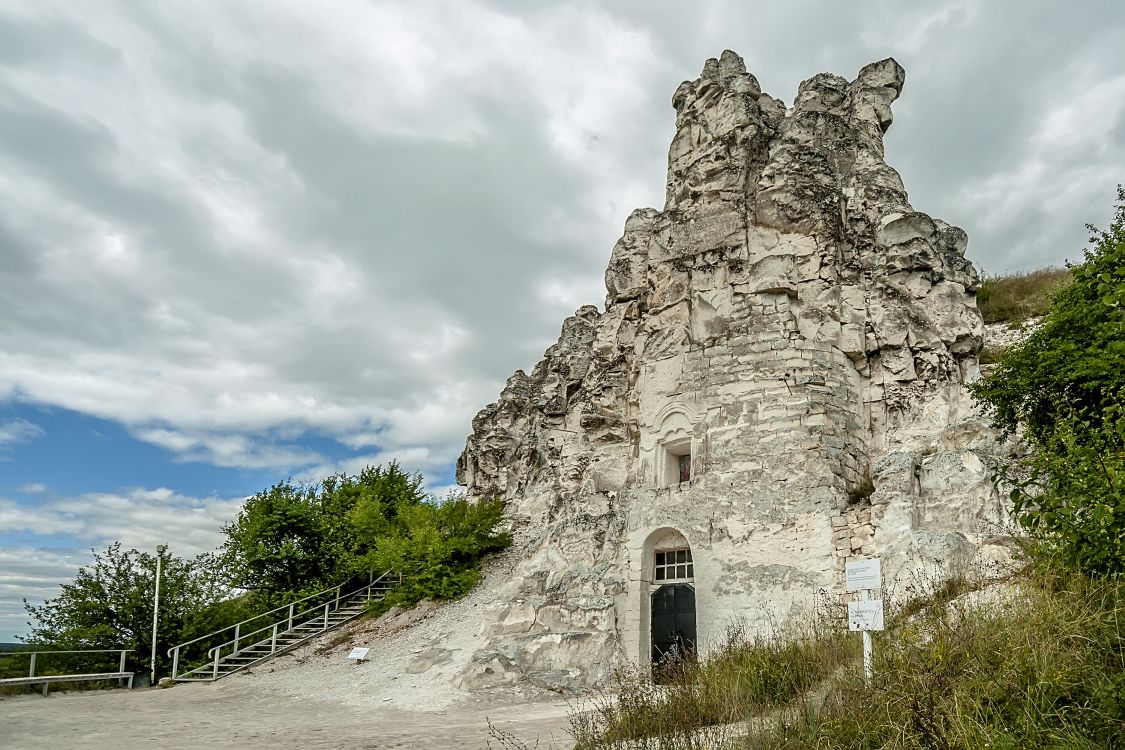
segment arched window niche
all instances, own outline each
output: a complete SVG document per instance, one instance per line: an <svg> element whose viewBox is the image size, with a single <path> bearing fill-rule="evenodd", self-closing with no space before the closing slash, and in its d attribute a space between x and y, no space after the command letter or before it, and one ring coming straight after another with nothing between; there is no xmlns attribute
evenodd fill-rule
<svg viewBox="0 0 1125 750"><path fill-rule="evenodd" d="M693 415L682 404L669 404L656 417L655 486L659 488L675 488L690 484L695 473L695 461L697 454L693 437Z"/></svg>

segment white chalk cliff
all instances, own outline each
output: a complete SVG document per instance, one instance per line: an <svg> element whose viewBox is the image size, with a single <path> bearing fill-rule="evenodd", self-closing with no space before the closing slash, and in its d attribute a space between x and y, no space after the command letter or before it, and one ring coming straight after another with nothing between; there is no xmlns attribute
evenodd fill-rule
<svg viewBox="0 0 1125 750"><path fill-rule="evenodd" d="M563 323L561 336L529 375L517 370L495 402L478 413L458 467L458 479L473 497L503 496L522 545L520 560L482 626L487 640L460 678L465 687L530 682L563 689L602 682L623 659L644 663L653 656L653 594L674 579L694 592L695 643L706 650L734 617L761 628L810 616L818 597L842 597L845 561L881 556L888 589L951 575L1008 556L1001 503L988 478L999 449L986 421L976 412L964 386L977 377L983 327L975 299L980 280L966 257L967 233L912 208L899 174L885 162L883 140L906 75L892 58L868 65L851 81L827 73L803 81L791 107L763 92L738 55L728 51L675 91L676 133L669 152L665 207L633 211L608 263L604 312L586 305ZM657 571L662 551L690 548L694 570Z"/></svg>

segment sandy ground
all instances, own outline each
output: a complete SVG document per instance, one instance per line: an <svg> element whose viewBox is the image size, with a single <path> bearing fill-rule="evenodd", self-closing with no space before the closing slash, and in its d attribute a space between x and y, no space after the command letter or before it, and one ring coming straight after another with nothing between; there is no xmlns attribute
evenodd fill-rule
<svg viewBox="0 0 1125 750"><path fill-rule="evenodd" d="M483 583L463 599L437 607L426 603L408 612L355 622L295 651L215 683L180 684L171 689L115 690L19 696L0 700L0 749L73 750L143 746L158 748L419 748L471 750L478 748L520 748L490 740L486 720L518 737L529 748L566 750L572 745L567 731L568 700L547 692L511 689L474 694L456 688L456 679L481 641L477 631L484 611L505 579L506 559L496 559ZM345 658L353 646L370 647L369 660L359 664Z"/></svg>
<svg viewBox="0 0 1125 750"><path fill-rule="evenodd" d="M520 738L529 747L569 749L565 701L509 705L470 705L432 712L389 709L337 704L277 695L231 678L214 684L180 685L173 689L113 690L66 694L21 696L0 701L0 746L8 750L86 750L123 747L182 748L347 748L351 750L394 748L469 749L504 746L489 737L487 720Z"/></svg>

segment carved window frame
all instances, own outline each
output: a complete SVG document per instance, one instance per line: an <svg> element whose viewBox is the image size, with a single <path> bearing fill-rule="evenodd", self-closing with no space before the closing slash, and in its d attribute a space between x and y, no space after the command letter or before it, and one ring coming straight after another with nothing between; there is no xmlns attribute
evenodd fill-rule
<svg viewBox="0 0 1125 750"><path fill-rule="evenodd" d="M690 485L696 474L696 441L693 434L693 425L697 422L694 411L677 401L666 405L658 414L652 429L656 444L656 451L654 471L654 486L658 488L678 488L686 485ZM682 417L677 423L676 417Z"/></svg>

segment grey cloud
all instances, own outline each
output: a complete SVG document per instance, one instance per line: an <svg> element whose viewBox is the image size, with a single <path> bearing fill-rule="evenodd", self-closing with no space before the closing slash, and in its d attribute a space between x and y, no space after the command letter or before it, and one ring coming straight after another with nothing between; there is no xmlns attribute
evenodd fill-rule
<svg viewBox="0 0 1125 750"><path fill-rule="evenodd" d="M992 270L1059 262L1084 242L1083 223L1108 216L1113 179L1108 165L1123 163L1121 119L1064 152L1035 144L1042 124L1096 78L1118 75L1123 10L1108 3L1081 14L1051 3L793 3L756 7L734 2L629 2L531 7L525 3L346 3L315 16L301 4L259 5L105 4L97 17L58 4L50 17L29 13L0 16L0 37L26 39L0 58L0 158L22 171L15 204L0 221L0 240L14 248L0 263L0 282L14 303L13 324L0 338L11 364L0 368L0 390L113 418L186 457L212 461L319 460L284 453L274 430L311 428L340 437L381 428L381 451L428 450L429 460L451 460L475 409L491 399L512 369L531 366L574 306L600 302L603 265L630 209L662 203L664 156L672 128L671 92L726 46L741 51L768 92L791 101L799 81L825 69L851 76L867 61L893 54L908 68L908 81L888 141L888 159L902 171L916 207L967 228L971 257ZM352 33L372 12L388 23L406 20L412 43L394 60L373 26L370 41ZM212 449L234 433L262 443L260 451ZM59 86L80 87L91 79L105 85L69 98ZM138 83L122 100L122 81ZM188 444L159 437L193 435Z"/></svg>

